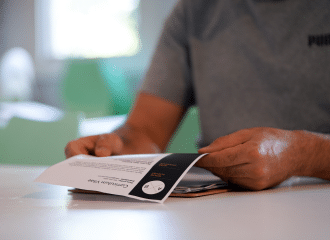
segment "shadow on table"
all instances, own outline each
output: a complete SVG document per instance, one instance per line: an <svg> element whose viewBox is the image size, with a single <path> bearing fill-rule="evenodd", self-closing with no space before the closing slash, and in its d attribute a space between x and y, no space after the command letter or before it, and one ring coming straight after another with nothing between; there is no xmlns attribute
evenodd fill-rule
<svg viewBox="0 0 330 240"><path fill-rule="evenodd" d="M146 201L142 201L122 196L115 195L109 194L96 194L78 193L74 193L68 192L66 188L64 193L61 191L55 191L48 189L47 190L36 192L29 194L23 196L22 198L26 198L42 200L65 200L82 201L91 202L91 201L95 202L99 201L108 202L121 202L142 203L146 203Z"/></svg>
<svg viewBox="0 0 330 240"><path fill-rule="evenodd" d="M232 189L227 193L229 194L238 196L242 194L244 195L257 194L269 194L289 192L298 191L304 191L329 188L330 190L330 181L325 180L317 178L307 177L301 177L295 176L288 179L275 187L259 191L256 191L248 190L231 185L227 186Z"/></svg>
<svg viewBox="0 0 330 240"><path fill-rule="evenodd" d="M90 193L75 193L69 192L69 196L70 195L72 200L77 201L95 201L114 202L120 202L141 203L149 203L151 202L137 200L137 199L130 198L122 196L110 194L106 194L98 193L100 194L94 193L96 194Z"/></svg>
<svg viewBox="0 0 330 240"><path fill-rule="evenodd" d="M26 198L38 200L47 200L46 203L50 205L56 203L68 209L114 209L118 208L122 209L141 208L148 206L148 209L153 208L163 208L167 205L149 202L111 194L97 193L88 193L70 192L71 188L67 187L38 184L42 189L38 188L36 192L22 196L22 198ZM234 197L239 197L245 195L260 195L282 193L297 191L306 191L320 189L330 189L330 181L326 181L318 178L300 177L293 177L278 185L277 187L261 191L249 191L242 189L234 189L230 192L219 194L202 197L198 197L196 200L190 199L184 199L184 201L191 202L203 200L208 200L216 198L225 198L229 196ZM172 201L182 201L174 198L172 198Z"/></svg>

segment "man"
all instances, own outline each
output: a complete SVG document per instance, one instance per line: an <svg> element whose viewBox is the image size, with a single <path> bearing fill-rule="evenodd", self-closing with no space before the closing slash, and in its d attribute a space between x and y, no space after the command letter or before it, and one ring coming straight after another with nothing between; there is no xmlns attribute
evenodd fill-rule
<svg viewBox="0 0 330 240"><path fill-rule="evenodd" d="M330 180L330 140L326 135L330 129L330 72L329 68L330 54L330 2L326 0L309 1L305 0L184 0L179 2L166 22L164 29L143 86L125 125L113 133L83 138L70 142L66 148L66 156L70 157L77 154L90 154L98 156L106 156L118 154L154 153L163 151L185 112L191 105L197 105L200 111L203 146L198 152L209 154L201 159L196 165L207 169L224 180L248 189L259 190L275 186L293 175L317 177Z"/></svg>

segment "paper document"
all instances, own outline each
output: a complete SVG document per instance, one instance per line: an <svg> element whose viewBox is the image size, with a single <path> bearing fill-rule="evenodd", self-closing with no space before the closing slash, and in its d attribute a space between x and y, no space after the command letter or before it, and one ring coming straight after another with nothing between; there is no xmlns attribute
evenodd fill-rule
<svg viewBox="0 0 330 240"><path fill-rule="evenodd" d="M151 154L129 155L102 157L95 157L87 155L81 155L75 156L52 166L43 172L35 181L45 183L66 186L83 189L124 196L136 199L163 203L174 189L179 193L198 191L219 187L220 182L213 179L210 183L200 185L188 186L181 186L175 189L179 182L194 164L205 155L197 154L170 154Z"/></svg>

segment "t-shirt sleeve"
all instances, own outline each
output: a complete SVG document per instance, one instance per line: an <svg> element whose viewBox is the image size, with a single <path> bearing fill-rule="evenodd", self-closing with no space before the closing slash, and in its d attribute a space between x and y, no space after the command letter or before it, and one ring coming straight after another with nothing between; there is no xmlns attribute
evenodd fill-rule
<svg viewBox="0 0 330 240"><path fill-rule="evenodd" d="M143 92L163 98L186 108L195 104L194 95L191 78L188 37L189 33L187 14L187 8L184 1L180 1L176 5L164 24L163 30L149 68L146 74L141 90Z"/></svg>

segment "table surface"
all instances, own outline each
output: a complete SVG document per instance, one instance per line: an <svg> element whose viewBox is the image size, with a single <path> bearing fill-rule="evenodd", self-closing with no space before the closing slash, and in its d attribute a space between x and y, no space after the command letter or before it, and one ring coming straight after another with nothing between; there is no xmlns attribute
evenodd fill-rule
<svg viewBox="0 0 330 240"><path fill-rule="evenodd" d="M120 196L70 193L67 187L56 186L38 183L32 181L44 171L46 167L37 167L0 165L0 239L141 239L145 240L154 239L261 239L330 239L330 183L325 181L308 181L298 186L288 186L257 192L231 192L197 198L169 198L162 204L138 201Z"/></svg>

